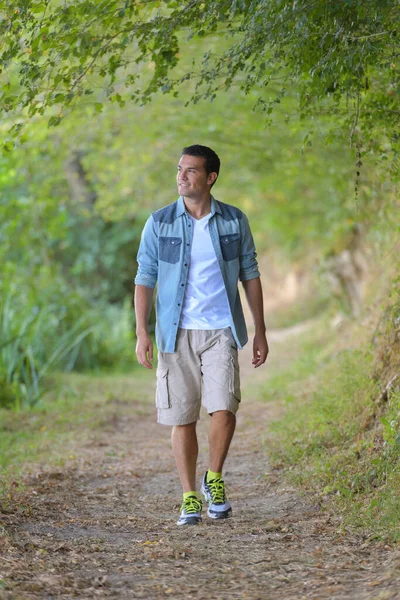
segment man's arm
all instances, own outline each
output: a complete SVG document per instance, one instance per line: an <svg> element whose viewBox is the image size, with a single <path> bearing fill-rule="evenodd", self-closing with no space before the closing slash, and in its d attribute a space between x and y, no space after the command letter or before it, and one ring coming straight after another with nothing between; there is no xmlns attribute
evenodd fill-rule
<svg viewBox="0 0 400 600"><path fill-rule="evenodd" d="M249 307L253 318L255 329L255 333L253 343L253 354L252 365L256 368L264 364L267 358L269 350L268 343L266 337L266 328L264 319L263 300L262 289L260 277L258 277L251 279L242 281Z"/></svg>
<svg viewBox="0 0 400 600"><path fill-rule="evenodd" d="M252 364L257 367L265 363L269 350L265 332L266 329L264 320L262 288L260 279L260 275L256 258L256 253L253 239L247 217L244 213L240 221L241 233L240 269L239 276L245 290L247 301L252 314L255 327L255 334L253 342L253 355Z"/></svg>
<svg viewBox="0 0 400 600"><path fill-rule="evenodd" d="M136 352L139 364L149 369L153 368L151 363L153 360L153 344L149 335L148 328L148 322L151 310L154 290L143 285L136 285L135 288L134 302L136 319L136 333L137 337Z"/></svg>
<svg viewBox="0 0 400 600"><path fill-rule="evenodd" d="M137 258L138 262L138 270L135 280L135 290L134 303L136 319L136 330L137 338L136 353L140 364L148 369L152 369L153 351L153 345L148 332L148 322L151 310L154 290L158 276L158 237L155 223L153 218L149 217L143 229Z"/></svg>

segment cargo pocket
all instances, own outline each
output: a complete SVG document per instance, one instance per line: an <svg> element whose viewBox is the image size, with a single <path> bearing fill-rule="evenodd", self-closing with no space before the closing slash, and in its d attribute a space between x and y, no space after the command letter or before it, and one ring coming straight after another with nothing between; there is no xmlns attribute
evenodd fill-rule
<svg viewBox="0 0 400 600"><path fill-rule="evenodd" d="M239 258L240 242L240 233L236 233L234 234L227 234L219 237L222 255L225 261L230 261Z"/></svg>
<svg viewBox="0 0 400 600"><path fill-rule="evenodd" d="M172 264L178 263L180 256L180 251L182 243L182 238L176 237L165 237L161 236L159 239L159 260Z"/></svg>
<svg viewBox="0 0 400 600"><path fill-rule="evenodd" d="M162 368L157 370L156 404L156 407L163 409L170 408L170 403L168 381L168 369Z"/></svg>
<svg viewBox="0 0 400 600"><path fill-rule="evenodd" d="M237 401L241 401L240 377L238 357L238 353L234 353L236 354L231 356L233 368L232 370L231 391L235 397Z"/></svg>

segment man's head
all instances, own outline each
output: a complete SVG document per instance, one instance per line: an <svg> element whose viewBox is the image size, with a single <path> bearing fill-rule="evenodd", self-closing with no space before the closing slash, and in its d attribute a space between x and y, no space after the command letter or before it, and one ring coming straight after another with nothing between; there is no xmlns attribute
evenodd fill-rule
<svg viewBox="0 0 400 600"><path fill-rule="evenodd" d="M211 149L205 146L199 145L193 145L184 148L178 166L177 181L179 194L190 198L200 197L212 188L218 176L220 168L220 160L216 153Z"/></svg>

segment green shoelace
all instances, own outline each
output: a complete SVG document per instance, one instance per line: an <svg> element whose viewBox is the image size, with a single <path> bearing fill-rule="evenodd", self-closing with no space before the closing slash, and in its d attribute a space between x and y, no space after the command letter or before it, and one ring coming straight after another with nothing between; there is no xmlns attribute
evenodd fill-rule
<svg viewBox="0 0 400 600"><path fill-rule="evenodd" d="M225 487L223 479L215 479L207 482L211 492L212 498L212 502L218 504L223 504L225 501Z"/></svg>
<svg viewBox="0 0 400 600"><path fill-rule="evenodd" d="M185 510L186 515L187 514L192 514L196 513L201 512L202 506L202 504L200 500L195 496L188 496L183 502L181 508L181 510Z"/></svg>

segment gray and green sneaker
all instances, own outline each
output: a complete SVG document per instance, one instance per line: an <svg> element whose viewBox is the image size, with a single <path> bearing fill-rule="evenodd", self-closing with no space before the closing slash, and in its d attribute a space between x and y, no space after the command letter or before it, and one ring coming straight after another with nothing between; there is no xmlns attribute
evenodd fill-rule
<svg viewBox="0 0 400 600"><path fill-rule="evenodd" d="M208 508L207 513L210 518L215 519L227 519L232 513L232 509L230 504L226 497L224 481L220 478L207 481L207 471L204 476L201 488L201 491L208 504Z"/></svg>
<svg viewBox="0 0 400 600"><path fill-rule="evenodd" d="M181 513L179 518L176 525L195 525L202 522L201 512L202 508L202 501L196 496L193 495L186 498L183 502L181 508Z"/></svg>

